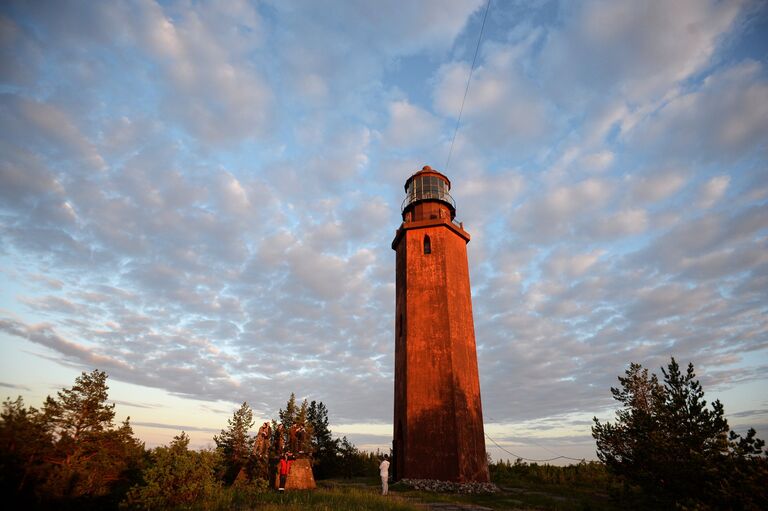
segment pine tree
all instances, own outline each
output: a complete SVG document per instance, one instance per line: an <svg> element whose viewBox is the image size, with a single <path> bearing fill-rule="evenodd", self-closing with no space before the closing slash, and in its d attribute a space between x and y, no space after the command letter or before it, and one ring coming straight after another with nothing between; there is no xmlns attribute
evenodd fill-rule
<svg viewBox="0 0 768 511"><path fill-rule="evenodd" d="M296 404L295 394L292 392L286 404L286 410L280 409L279 414L280 421L284 427L287 432L297 419L298 411Z"/></svg>
<svg viewBox="0 0 768 511"><path fill-rule="evenodd" d="M111 428L115 414L115 404L107 404L108 396L107 375L104 371L95 370L90 373L83 372L75 381L75 385L71 388L66 388L56 394L58 399L47 397L43 410L50 426L61 442L67 442L77 443L80 438L95 434Z"/></svg>
<svg viewBox="0 0 768 511"><path fill-rule="evenodd" d="M702 486L716 487L720 478L719 462L728 449L727 436L729 427L724 415L724 407L718 399L713 403L711 411L707 406L703 390L695 374L693 364L689 364L686 373L682 373L676 361L673 357L666 370L662 368L664 379L664 398L658 418L661 433L659 442L663 447L660 453L661 462L657 467L657 482L661 487L661 492L670 495L687 495L694 496L700 493Z"/></svg>
<svg viewBox="0 0 768 511"><path fill-rule="evenodd" d="M318 454L328 451L335 450L336 443L332 437L329 427L328 411L323 402L317 402L313 400L309 405L307 412L307 418L312 427L313 434L312 439L313 451Z"/></svg>
<svg viewBox="0 0 768 511"><path fill-rule="evenodd" d="M15 495L18 501L28 502L34 499L34 489L44 480L48 467L44 457L52 451L53 441L42 419L42 414L35 408L26 408L20 395L16 400L5 399L0 417L0 489L3 495Z"/></svg>
<svg viewBox="0 0 768 511"><path fill-rule="evenodd" d="M235 411L232 418L228 420L228 428L221 430L220 435L215 435L214 440L221 455L225 468L225 480L229 483L233 482L242 469L247 466L252 452L254 439L247 433L254 424L253 411L245 401L239 409Z"/></svg>
<svg viewBox="0 0 768 511"><path fill-rule="evenodd" d="M42 409L26 408L20 398L4 403L0 424L0 456L2 487L20 503L51 506L102 507L117 503L132 482L138 478L143 460L144 446L134 437L128 418L119 427L114 424L114 405L108 403L107 374L101 371L96 370L77 376L74 387L62 389L56 396L47 398Z"/></svg>
<svg viewBox="0 0 768 511"><path fill-rule="evenodd" d="M655 468L661 461L658 457L662 454L658 449L659 436L656 432L656 416L660 412L663 401L663 388L659 383L656 375L650 375L641 365L632 363L625 373L626 377L618 377L621 388L610 388L614 398L624 406L616 412L617 420L615 425L608 422L602 424L595 420L593 435L596 439L598 457L609 469L642 485L646 484L651 485L655 484Z"/></svg>
<svg viewBox="0 0 768 511"><path fill-rule="evenodd" d="M666 369L662 368L663 385L638 364L631 364L624 378L619 377L621 388L611 388L614 398L623 405L616 413L616 423L600 423L595 417L592 433L596 440L598 456L608 469L626 480L628 493L633 484L642 490L637 497L641 505L656 509L680 507L698 508L760 509L760 496L767 497L762 479L768 474L762 440L756 439L754 429L743 438L733 432L727 437L728 427L723 406L717 399L709 408L691 363L684 374L673 357Z"/></svg>
<svg viewBox="0 0 768 511"><path fill-rule="evenodd" d="M317 478L321 478L330 477L336 470L337 464L337 456L339 441L332 438L329 426L328 411L326 406L321 402L317 402L313 400L309 405L307 412L307 419L312 428L312 448L316 465L316 471Z"/></svg>
<svg viewBox="0 0 768 511"><path fill-rule="evenodd" d="M75 381L75 385L58 392L56 398L48 397L43 405L42 418L45 428L53 440L52 449L45 455L46 461L51 465L40 491L50 498L61 500L102 497L109 498L116 484L126 484L130 473L135 473L143 455L143 444L134 438L128 420L120 427L116 428L113 421L115 416L114 404L108 404L107 374L103 371L95 370L90 373L83 372Z"/></svg>
<svg viewBox="0 0 768 511"><path fill-rule="evenodd" d="M346 436L343 436L339 443L339 454L342 460L343 466L343 470L342 470L344 477L351 478L357 475L361 475L362 459L361 461L360 451L348 440Z"/></svg>
<svg viewBox="0 0 768 511"><path fill-rule="evenodd" d="M295 416L294 423L298 424L302 424L306 425L308 421L308 403L306 399L304 399L298 411Z"/></svg>

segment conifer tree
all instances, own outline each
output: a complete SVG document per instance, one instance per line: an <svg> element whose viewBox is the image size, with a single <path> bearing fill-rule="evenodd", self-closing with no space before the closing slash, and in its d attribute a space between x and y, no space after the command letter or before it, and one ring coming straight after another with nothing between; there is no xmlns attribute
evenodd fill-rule
<svg viewBox="0 0 768 511"><path fill-rule="evenodd" d="M317 402L313 400L308 406L307 415L307 420L312 426L312 440L314 452L320 455L327 451L334 451L337 443L332 437L329 426L328 411L323 402Z"/></svg>
<svg viewBox="0 0 768 511"><path fill-rule="evenodd" d="M660 412L663 401L663 388L659 383L656 375L649 375L648 370L633 362L625 373L625 377L618 377L621 388L611 388L612 397L623 405L616 413L617 420L615 425L608 422L601 424L596 419L592 434L596 438L598 458L610 469L617 473L641 484L653 484L655 468L661 461L658 457L662 454L658 449L659 435L654 431L657 429L656 418Z"/></svg>
<svg viewBox="0 0 768 511"><path fill-rule="evenodd" d="M316 473L318 478L328 477L335 471L338 464L337 456L339 441L333 438L329 426L328 411L323 402L317 402L313 400L309 405L307 411L307 418L312 427L312 448L316 465Z"/></svg>
<svg viewBox="0 0 768 511"><path fill-rule="evenodd" d="M306 399L304 399L297 412L295 416L294 423L301 424L307 424L308 420L308 403Z"/></svg>
<svg viewBox="0 0 768 511"><path fill-rule="evenodd" d="M296 422L298 411L296 404L295 394L292 392L286 404L285 410L281 409L279 411L279 417L282 424L286 431L288 431L292 425Z"/></svg>
<svg viewBox="0 0 768 511"><path fill-rule="evenodd" d="M360 451L348 440L346 436L343 436L339 443L339 454L343 462L343 470L342 470L344 477L351 478L361 473L363 464Z"/></svg>
<svg viewBox="0 0 768 511"><path fill-rule="evenodd" d="M77 377L73 387L62 389L56 396L47 398L42 409L25 408L21 399L5 402L0 423L0 458L3 488L9 490L17 501L48 506L107 506L117 502L130 484L139 477L145 446L134 437L128 418L119 427L114 424L114 404L108 404L107 374L102 371L95 370Z"/></svg>
<svg viewBox="0 0 768 511"><path fill-rule="evenodd" d="M247 466L252 452L254 439L248 433L254 424L253 411L245 401L239 409L235 411L232 418L228 420L228 428L221 430L220 435L214 435L214 440L221 455L225 468L225 480L230 484L243 468Z"/></svg>
<svg viewBox="0 0 768 511"><path fill-rule="evenodd" d="M57 393L57 400L51 397L47 398L43 408L47 421L53 432L61 441L77 443L79 439L112 428L115 414L115 404L107 404L108 396L107 375L104 371L95 370L89 374L84 372L76 378L74 387L63 389Z"/></svg>
<svg viewBox="0 0 768 511"><path fill-rule="evenodd" d="M727 437L728 427L723 405L717 400L709 407L692 365L683 373L673 357L666 369L662 368L663 385L638 364L631 364L624 377L618 377L622 388L611 388L612 395L622 406L616 413L616 423L602 423L595 417L592 433L596 440L598 456L612 472L622 477L628 485L627 490L634 484L642 490L636 497L642 506L656 509L681 507L701 509L759 509L768 497L763 481L768 474L763 441L755 438L755 430L749 430L746 439L732 431Z"/></svg>
<svg viewBox="0 0 768 511"><path fill-rule="evenodd" d="M135 470L143 454L143 444L136 440L127 419L119 429L114 426L115 405L108 403L107 375L104 371L95 370L90 373L83 372L75 381L75 386L58 391L56 398L47 397L42 411L45 428L53 439L53 446L46 456L46 461L51 465L41 491L48 497L56 499L68 499L104 497L111 493L115 484L125 481L128 473Z"/></svg>
<svg viewBox="0 0 768 511"><path fill-rule="evenodd" d="M15 495L18 501L27 502L34 500L34 490L44 480L48 467L44 457L52 450L53 440L46 428L38 409L25 407L23 400L20 396L15 400L5 399L0 417L0 489L3 495Z"/></svg>

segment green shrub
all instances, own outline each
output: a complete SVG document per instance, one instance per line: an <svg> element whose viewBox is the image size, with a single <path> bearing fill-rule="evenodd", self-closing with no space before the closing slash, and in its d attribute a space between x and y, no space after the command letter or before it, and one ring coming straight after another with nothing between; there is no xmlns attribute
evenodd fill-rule
<svg viewBox="0 0 768 511"><path fill-rule="evenodd" d="M221 483L214 477L221 460L215 451L193 451L188 449L189 438L183 431L170 445L156 448L151 452L152 464L144 472L144 484L134 486L130 489L121 507L131 509L168 509L187 507L207 501L215 501L221 492Z"/></svg>

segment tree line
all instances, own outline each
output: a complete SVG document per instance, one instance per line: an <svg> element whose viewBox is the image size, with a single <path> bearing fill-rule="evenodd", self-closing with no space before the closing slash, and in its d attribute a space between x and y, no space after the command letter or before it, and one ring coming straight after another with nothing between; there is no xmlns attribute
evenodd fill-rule
<svg viewBox="0 0 768 511"><path fill-rule="evenodd" d="M249 508L256 494L267 492L272 456L256 456L253 447L253 410L244 402L214 439L215 449L190 450L189 438L183 430L169 445L148 449L134 435L129 420L115 423L115 405L108 402L107 374L97 370L77 376L74 385L46 398L41 408L26 407L21 397L4 401L0 415L0 487L6 499L26 509L165 509L183 508L226 509ZM595 420L592 429L599 461L565 467L505 462L490 464L492 481L512 486L518 483L553 484L608 491L620 509L768 510L768 462L764 443L752 428L743 436L729 429L723 405L717 400L709 406L691 363L684 372L673 358L660 379L638 364L632 363L611 393L619 405L614 422ZM295 423L305 424L317 479L376 475L379 453L362 452L345 438L334 438L329 426L328 408L321 402L297 402L293 393L272 423L273 435L279 424L287 431Z"/></svg>
<svg viewBox="0 0 768 511"><path fill-rule="evenodd" d="M135 436L128 420L115 424L115 405L108 402L107 373L95 370L77 377L74 386L59 391L55 397L48 396L41 408L26 407L21 397L5 400L0 415L0 488L5 496L29 509L164 509L215 502L221 507L222 499L241 498L246 500L250 494L266 491L270 474L269 460L253 455L254 437L249 433L254 424L252 409L245 402L236 410L221 433L214 436L215 449L190 450L188 435L182 431L169 445L148 449ZM334 438L329 426L328 408L321 402L297 402L293 393L272 424L282 424L287 431L293 423L301 422L307 425L315 465L313 469L316 478L347 477L373 474L377 465L376 455L359 451L347 438ZM236 492L224 492L229 488L236 488Z"/></svg>

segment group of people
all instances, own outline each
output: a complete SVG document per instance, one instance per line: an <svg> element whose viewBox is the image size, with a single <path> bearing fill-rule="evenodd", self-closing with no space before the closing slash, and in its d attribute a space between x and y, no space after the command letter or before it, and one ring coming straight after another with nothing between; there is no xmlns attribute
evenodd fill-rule
<svg viewBox="0 0 768 511"><path fill-rule="evenodd" d="M278 474L279 478L278 491L282 492L284 491L288 476L295 459L291 454L286 452L282 455L278 464ZM388 495L388 489L389 469L390 463L388 455L384 455L379 467L382 488L381 495Z"/></svg>
<svg viewBox="0 0 768 511"><path fill-rule="evenodd" d="M295 423L286 430L283 424L278 424L275 429L274 434L270 423L265 421L258 431L254 448L254 453L258 458L268 459L272 445L279 459L277 467L278 477L278 491L284 491L287 479L297 455L302 456L311 454L310 438L304 423Z"/></svg>
<svg viewBox="0 0 768 511"><path fill-rule="evenodd" d="M288 428L287 441L288 445L286 450L286 433L283 424L278 424L275 431L274 440L275 451L279 457L278 467L279 483L278 487L279 491L284 491L286 482L296 455L310 454L309 436L303 423L297 423ZM256 441L254 445L254 454L261 458L268 459L273 439L272 428L269 422L264 422L258 431ZM388 495L389 464L389 455L384 455L379 467L382 489L382 495Z"/></svg>
<svg viewBox="0 0 768 511"><path fill-rule="evenodd" d="M307 454L311 452L310 439L306 428L303 423L295 423L289 427L286 436L286 429L282 424L278 424L275 429L274 440L273 439L272 428L269 422L264 422L258 431L256 441L254 445L254 453L257 457L264 458L268 458L273 441L275 449L277 456L282 456L287 452L298 454Z"/></svg>

